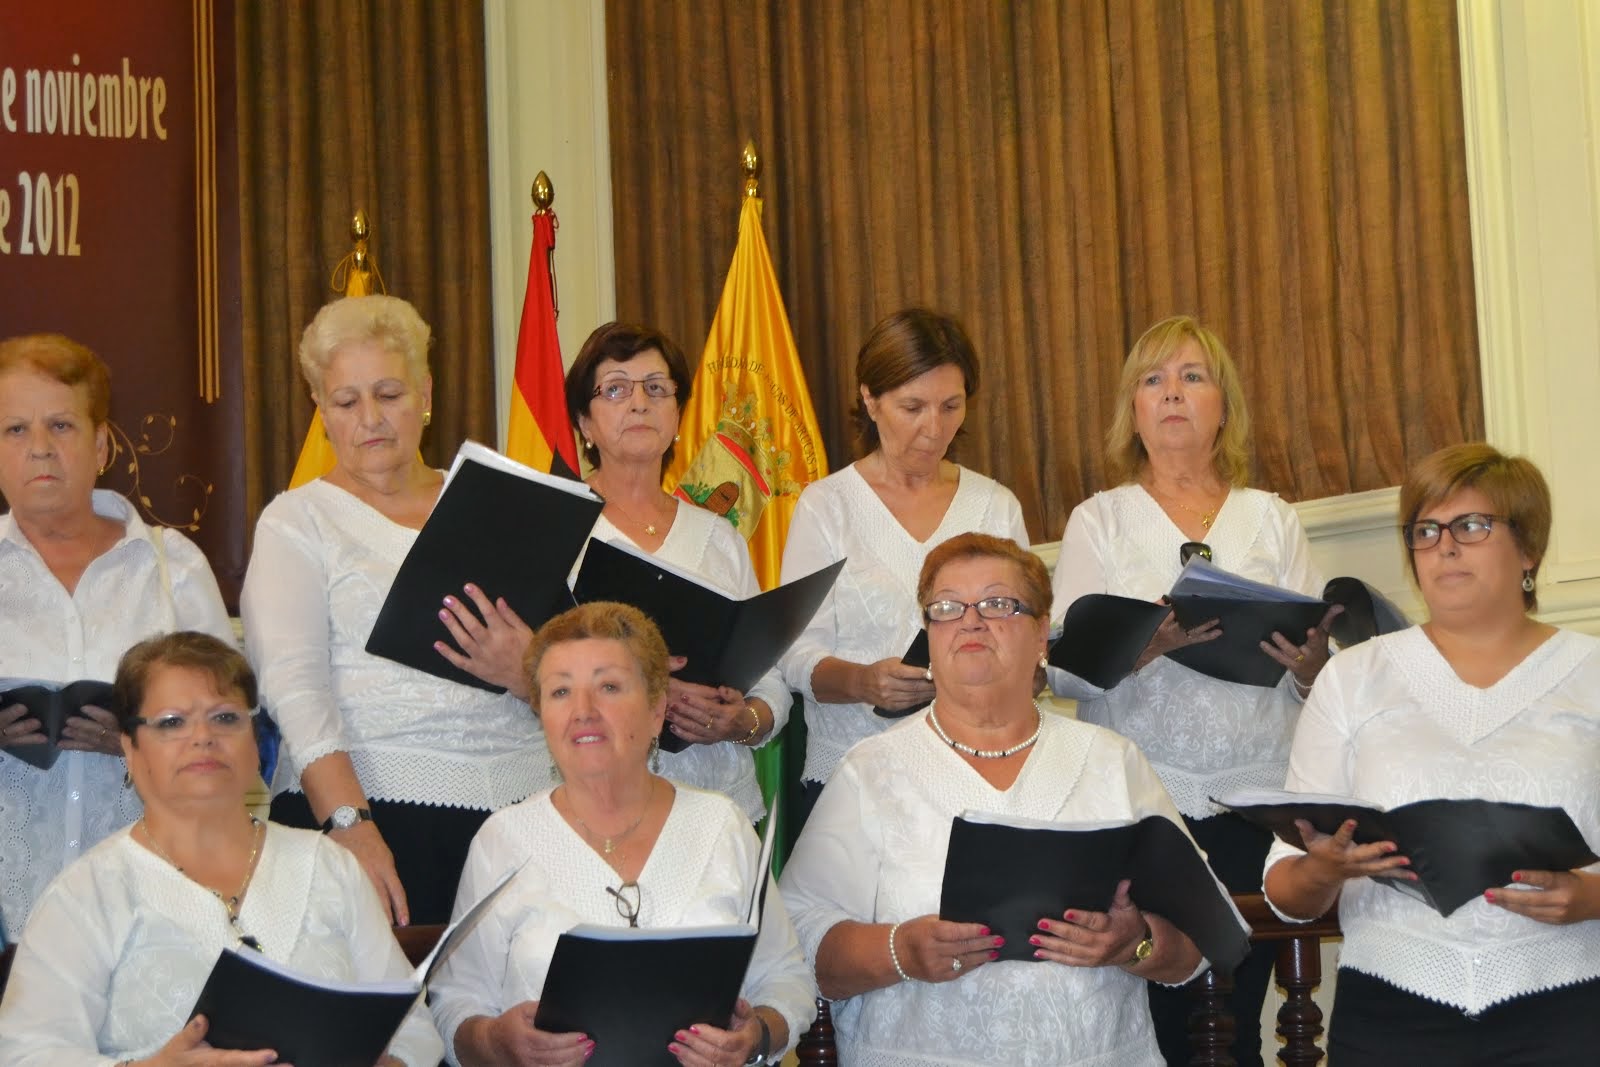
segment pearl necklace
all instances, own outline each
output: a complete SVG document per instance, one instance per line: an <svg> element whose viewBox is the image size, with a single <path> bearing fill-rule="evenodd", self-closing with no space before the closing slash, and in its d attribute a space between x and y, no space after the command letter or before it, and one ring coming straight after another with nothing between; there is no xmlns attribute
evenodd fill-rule
<svg viewBox="0 0 1600 1067"><path fill-rule="evenodd" d="M251 882L263 834L263 823L255 815L250 815L252 830L252 846L246 865L245 877L238 890L232 897L226 897L217 890L206 887L224 906L231 922L238 923L241 900ZM184 868L172 860L149 829L147 822L142 816L139 823L145 837L160 858L171 866L180 874L185 874Z"/></svg>
<svg viewBox="0 0 1600 1067"><path fill-rule="evenodd" d="M986 759L996 759L1009 757L1027 749L1035 744L1041 735L1044 718L1043 711L1035 700L1034 705L1039 720L1034 732L1026 739L1008 748L1001 750L989 750L979 749L959 742L950 737L942 727L936 715L933 704L929 706L928 719L938 737L950 747L958 752L972 757Z"/></svg>

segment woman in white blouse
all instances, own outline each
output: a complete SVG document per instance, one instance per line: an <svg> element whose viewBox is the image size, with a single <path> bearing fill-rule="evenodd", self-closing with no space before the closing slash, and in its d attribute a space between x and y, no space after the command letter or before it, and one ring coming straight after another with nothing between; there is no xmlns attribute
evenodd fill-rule
<svg viewBox="0 0 1600 1067"><path fill-rule="evenodd" d="M1003 941L978 923L955 923L937 917L952 818L970 809L1010 818L1056 822L1123 822L1158 814L1179 824L1179 816L1150 766L1131 743L1104 729L1043 711L1032 697L1049 630L1050 580L1041 560L1012 541L966 533L930 551L916 588L927 622L936 698L930 708L851 748L822 794L783 873L782 890L823 994L834 1001L841 1063L915 1067L927 1064L1063 1067L1079 1063L1155 1067L1161 1063L1142 989L1147 981L1184 982L1204 963L1193 942L1159 915L1139 911L1123 882L1107 911L1040 916L1030 960L995 960Z"/></svg>
<svg viewBox="0 0 1600 1067"><path fill-rule="evenodd" d="M273 820L325 831L357 856L396 922L440 923L448 916L468 844L487 814L549 785L549 764L537 722L522 699L458 684L366 653L365 644L399 567L439 496L443 473L425 465L417 449L431 414L432 382L425 359L431 331L409 303L376 295L341 299L324 307L306 329L300 348L301 369L320 411L337 463L325 476L279 496L261 513L241 600L247 649L260 674L264 702L283 730L283 754L273 784ZM482 592L470 586L467 593L487 605ZM440 613L459 605L448 597Z"/></svg>
<svg viewBox="0 0 1600 1067"><path fill-rule="evenodd" d="M106 365L89 349L60 335L31 335L0 341L0 490L11 510L0 517L0 690L11 680L41 680L62 684L84 679L109 680L123 651L142 638L176 629L199 629L231 640L232 630L215 580L201 552L179 532L146 525L122 495L93 488L110 455L110 381ZM109 710L91 706L65 723L59 759L46 771L3 752L7 748L44 742L41 724L20 705L0 707L0 930L13 942L21 935L36 897L64 866L102 838L139 818L140 800L126 783L116 720Z"/></svg>
<svg viewBox="0 0 1600 1067"><path fill-rule="evenodd" d="M814 619L781 662L785 678L804 698L807 734L803 789L811 802L851 745L889 725L873 708L903 712L928 702L934 691L929 671L900 660L922 625L915 594L918 573L930 549L956 534L977 530L1029 544L1019 502L1004 486L945 458L979 386L979 370L973 345L955 318L915 307L897 312L876 324L857 353L856 377L860 398L854 412L858 460L806 488L798 501L786 541L782 575L786 582L844 558L848 561Z"/></svg>
<svg viewBox="0 0 1600 1067"><path fill-rule="evenodd" d="M474 841L460 888L458 911L470 906L511 871L521 870L447 962L430 988L432 1007L454 1064L482 1067L581 1064L598 1046L586 1033L543 1033L532 1024L558 935L580 923L661 928L741 922L756 879L769 877L760 867L758 843L744 813L723 796L673 783L650 772L649 761L670 700L667 650L656 627L636 608L597 601L571 610L550 621L534 636L527 655L527 679L564 784L492 816ZM702 1025L662 1036L663 1047L687 1067L775 1062L813 1019L815 989L779 895L771 893L737 1009L725 1027Z"/></svg>
<svg viewBox="0 0 1600 1067"><path fill-rule="evenodd" d="M1289 790L1350 795L1386 808L1429 798L1484 799L1565 808L1593 850L1600 842L1600 641L1536 621L1536 578L1551 532L1551 501L1545 481L1533 464L1481 443L1444 448L1418 464L1401 488L1400 509L1410 566L1430 616L1422 626L1365 642L1331 661L1299 717L1286 785ZM1337 902L1344 935L1330 1031L1330 1062L1341 1065L1534 1063L1547 1067L1594 1063L1600 1046L1600 864L1576 871L1517 871L1512 886L1497 887L1445 917L1413 898L1370 880L1369 875L1406 876L1407 861L1390 841L1355 846L1353 821L1330 838L1301 825L1308 852L1276 842L1266 864L1265 889L1271 906L1291 922L1320 916Z"/></svg>
<svg viewBox="0 0 1600 1067"><path fill-rule="evenodd" d="M188 1016L222 948L246 945L308 977L347 982L404 979L410 971L372 887L351 855L317 834L261 822L249 813L244 798L256 779L256 682L242 654L210 635L184 631L148 640L129 649L115 672L120 738L130 776L144 802L144 815L79 858L42 893L20 945L0 1011L0 1061L11 1067L199 1067L246 1067L277 1062L275 1050L214 1051L206 1041L207 1019ZM444 1050L420 998L379 1062L380 1067L434 1067Z"/></svg>
<svg viewBox="0 0 1600 1067"><path fill-rule="evenodd" d="M1111 479L1118 487L1098 493L1075 508L1067 523L1054 576L1055 623L1080 596L1100 592L1156 602L1165 596L1183 568L1185 542L1200 544L1218 567L1245 577L1320 597L1323 588L1296 512L1274 494L1248 488L1249 417L1237 371L1220 338L1192 318L1180 315L1154 324L1136 342L1124 363L1106 446ZM1327 621L1301 635L1279 635L1261 651L1289 669L1278 687L1269 689L1215 680L1165 657L1166 652L1221 635L1212 622L1185 631L1170 614L1139 659L1134 673L1108 691L1052 667L1048 672L1055 693L1077 699L1080 718L1112 729L1133 741L1151 762L1222 881L1232 892L1255 892L1271 836L1230 813L1219 813L1209 799L1236 788L1280 788L1296 714L1327 657ZM1262 942L1234 973L1235 1058L1242 1067L1261 1064L1259 1017L1272 970L1273 948ZM1161 1046L1170 1063L1188 1063L1188 994L1151 986L1150 996Z"/></svg>

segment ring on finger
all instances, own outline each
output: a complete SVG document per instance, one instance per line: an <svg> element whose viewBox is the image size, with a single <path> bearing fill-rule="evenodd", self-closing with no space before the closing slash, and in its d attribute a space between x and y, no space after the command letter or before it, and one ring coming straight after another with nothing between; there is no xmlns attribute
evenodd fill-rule
<svg viewBox="0 0 1600 1067"><path fill-rule="evenodd" d="M1302 662L1306 659L1306 654L1302 651L1295 657L1295 662Z"/></svg>
<svg viewBox="0 0 1600 1067"><path fill-rule="evenodd" d="M962 962L959 957L953 957L951 963L951 969L953 973L958 973L962 970L963 966Z"/></svg>

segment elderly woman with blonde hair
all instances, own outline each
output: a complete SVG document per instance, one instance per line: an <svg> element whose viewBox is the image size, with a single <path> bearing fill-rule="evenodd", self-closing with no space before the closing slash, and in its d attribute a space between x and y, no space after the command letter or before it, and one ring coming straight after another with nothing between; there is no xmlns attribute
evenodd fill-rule
<svg viewBox="0 0 1600 1067"><path fill-rule="evenodd" d="M539 727L523 700L444 680L366 653L365 642L403 559L438 498L444 477L421 460L418 445L431 417L433 383L426 360L430 329L410 304L387 295L341 299L323 308L306 329L299 351L302 369L338 461L326 476L278 496L261 514L241 602L247 649L260 674L263 700L284 732L284 754L273 783L273 819L292 825L321 828L356 854L396 922L442 922L448 915L469 841L488 814L549 784L548 759ZM509 610L470 585L466 592L482 612Z"/></svg>

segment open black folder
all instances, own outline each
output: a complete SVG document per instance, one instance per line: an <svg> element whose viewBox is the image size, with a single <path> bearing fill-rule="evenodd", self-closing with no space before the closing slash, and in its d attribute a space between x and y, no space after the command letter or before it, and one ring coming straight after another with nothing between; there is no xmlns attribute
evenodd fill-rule
<svg viewBox="0 0 1600 1067"><path fill-rule="evenodd" d="M1169 594L1178 623L1189 629L1215 618L1220 621L1221 637L1171 651L1168 657L1196 671L1221 680L1269 688L1279 683L1287 669L1264 653L1259 645L1277 632L1296 643L1304 642L1307 630L1319 624L1329 605L1320 599L1234 575L1197 556L1189 560Z"/></svg>
<svg viewBox="0 0 1600 1067"><path fill-rule="evenodd" d="M535 1027L548 1033L586 1033L596 1044L586 1067L633 1067L677 1064L666 1048L676 1031L700 1023L726 1028L730 1020L754 951L769 882L778 802L775 796L769 816L744 922L718 926L653 929L581 925L559 935L539 998Z"/></svg>
<svg viewBox="0 0 1600 1067"><path fill-rule="evenodd" d="M108 681L82 680L63 685L42 681L9 679L0 682L0 708L21 704L29 710L25 718L37 719L47 740L40 744L4 748L0 751L42 770L49 770L58 759L63 728L70 717L80 714L83 706L91 705L112 711L113 687Z"/></svg>
<svg viewBox="0 0 1600 1067"><path fill-rule="evenodd" d="M980 922L1005 939L1000 959L1033 961L1029 940L1042 917L1059 918L1069 908L1106 912L1122 879L1130 879L1130 898L1142 910L1159 914L1185 933L1218 971L1230 971L1248 954L1250 930L1191 838L1169 819L1154 815L1129 824L1055 824L970 812L953 819L939 911L942 920Z"/></svg>
<svg viewBox="0 0 1600 1067"><path fill-rule="evenodd" d="M461 446L436 504L401 565L367 641L366 651L448 680L497 692L501 690L448 663L432 646L450 637L437 618L446 594L463 600L463 586L471 581L491 597L502 598L533 628L573 604L565 581L604 504L582 483L536 471L470 440Z"/></svg>
<svg viewBox="0 0 1600 1067"><path fill-rule="evenodd" d="M687 664L676 677L698 684L729 687L745 693L773 667L812 620L845 563L842 559L809 575L740 601L704 585L700 580L632 547L596 540L591 541L573 586L573 596L581 603L603 600L624 602L640 609L657 624L671 654L687 657ZM674 752L686 747L681 738L664 728L659 742L663 751Z"/></svg>
<svg viewBox="0 0 1600 1067"><path fill-rule="evenodd" d="M275 1049L279 1061L302 1067L373 1067L389 1045L437 966L475 925L502 890L521 872L517 867L444 931L433 950L414 970L410 979L373 982L336 982L307 977L253 949L223 949L188 1017L204 1014L208 1021L206 1040L211 1047L230 1050Z"/></svg>
<svg viewBox="0 0 1600 1067"><path fill-rule="evenodd" d="M901 658L901 662L908 667L928 669L931 663L927 628L918 629L916 635ZM874 705L873 712L879 717L892 719L906 717L928 706L930 701L899 709L889 709Z"/></svg>
<svg viewBox="0 0 1600 1067"><path fill-rule="evenodd" d="M1305 848L1295 819L1305 820L1320 833L1333 835L1346 820L1356 819L1355 839L1358 844L1392 840L1398 847L1398 854L1407 857L1419 881L1387 877L1374 879L1419 899L1446 917L1488 889L1510 885L1512 872L1520 869L1565 871L1595 863L1597 856L1564 809L1476 799L1438 799L1413 802L1386 811L1356 798L1253 789L1229 794L1215 801L1273 832L1288 844Z"/></svg>
<svg viewBox="0 0 1600 1067"><path fill-rule="evenodd" d="M1344 609L1330 624L1330 633L1340 648L1349 648L1373 637L1409 628L1411 622L1397 606L1374 587L1355 577L1346 576L1330 579L1324 587L1323 598L1328 604L1340 604Z"/></svg>
<svg viewBox="0 0 1600 1067"><path fill-rule="evenodd" d="M1060 635L1050 647L1047 663L1066 671L1101 689L1112 689L1126 677L1171 609L1168 605L1108 594L1085 594L1072 603L1065 614Z"/></svg>

